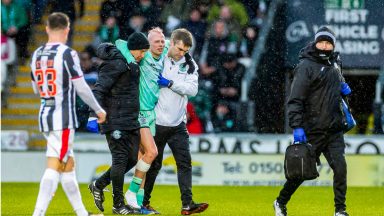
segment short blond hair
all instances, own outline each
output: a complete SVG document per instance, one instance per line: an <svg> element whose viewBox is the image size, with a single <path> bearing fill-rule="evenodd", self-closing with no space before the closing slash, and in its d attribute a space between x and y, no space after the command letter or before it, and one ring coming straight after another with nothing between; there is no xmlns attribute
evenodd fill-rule
<svg viewBox="0 0 384 216"><path fill-rule="evenodd" d="M153 34L158 33L164 35L163 32L163 30L159 27L153 27L152 29L148 31L148 40L150 40L150 38L151 38Z"/></svg>

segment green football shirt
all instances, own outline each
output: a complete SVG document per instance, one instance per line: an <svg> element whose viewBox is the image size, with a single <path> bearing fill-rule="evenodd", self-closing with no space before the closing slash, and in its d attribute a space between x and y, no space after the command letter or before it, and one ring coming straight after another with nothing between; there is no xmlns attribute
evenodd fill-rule
<svg viewBox="0 0 384 216"><path fill-rule="evenodd" d="M157 59L153 57L150 51L146 51L144 58L140 62L140 83L139 87L140 95L140 110L142 111L153 110L158 100L160 87L157 83L158 77L163 70L164 58L168 51L170 43L169 40L166 40L165 47L162 53ZM117 47L129 63L135 61L129 50L127 45L127 41L126 41L120 39L115 42Z"/></svg>

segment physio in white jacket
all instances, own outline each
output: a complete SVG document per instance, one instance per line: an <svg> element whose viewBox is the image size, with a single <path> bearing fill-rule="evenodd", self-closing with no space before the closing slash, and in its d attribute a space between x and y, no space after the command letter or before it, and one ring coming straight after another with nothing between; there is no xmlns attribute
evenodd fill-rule
<svg viewBox="0 0 384 216"><path fill-rule="evenodd" d="M155 108L156 116L156 133L155 140L158 150L158 156L152 164L146 176L144 201L143 206L150 207L150 195L152 191L156 177L162 165L164 148L167 143L171 149L177 164L177 172L182 204L181 215L188 215L205 211L208 207L208 203L195 203L192 198L192 172L191 157L189 145L189 135L186 126L186 108L188 101L188 96L195 96L198 91L198 66L188 53L189 50L192 45L192 35L187 29L177 29L171 34L170 47L167 56L164 61L164 68L162 74L160 74L158 82L161 88L158 103Z"/></svg>

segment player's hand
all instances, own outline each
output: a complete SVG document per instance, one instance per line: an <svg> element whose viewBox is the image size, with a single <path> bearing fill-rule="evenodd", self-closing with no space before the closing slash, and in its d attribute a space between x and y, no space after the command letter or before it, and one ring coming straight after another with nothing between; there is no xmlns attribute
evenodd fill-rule
<svg viewBox="0 0 384 216"><path fill-rule="evenodd" d="M169 87L167 88L172 87L170 86L174 83L172 81L167 79L163 77L161 73L160 73L158 77L160 79L158 80L157 81L158 85L161 87Z"/></svg>
<svg viewBox="0 0 384 216"><path fill-rule="evenodd" d="M294 143L306 143L307 141L307 139L303 128L295 128L294 130L293 128Z"/></svg>
<svg viewBox="0 0 384 216"><path fill-rule="evenodd" d="M89 117L88 119L87 126L87 130L94 133L98 133L99 131L99 127L97 121L99 120L95 117Z"/></svg>
<svg viewBox="0 0 384 216"><path fill-rule="evenodd" d="M100 124L105 122L106 120L106 112L103 110L101 111L97 113L96 112L97 118L97 123L98 123Z"/></svg>
<svg viewBox="0 0 384 216"><path fill-rule="evenodd" d="M350 92L352 92L350 87L349 86L346 82L342 82L341 85L341 93L343 96L347 96L348 95L352 93Z"/></svg>

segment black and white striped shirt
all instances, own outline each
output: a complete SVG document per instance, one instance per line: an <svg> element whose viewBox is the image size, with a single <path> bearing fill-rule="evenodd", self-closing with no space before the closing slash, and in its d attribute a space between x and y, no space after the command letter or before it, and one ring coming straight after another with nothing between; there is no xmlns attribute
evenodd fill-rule
<svg viewBox="0 0 384 216"><path fill-rule="evenodd" d="M76 113L76 92L94 111L101 111L102 109L95 99L89 87L84 80L83 73L80 67L80 61L76 51L61 43L47 43L36 50L33 55L31 63L31 71L32 85L36 93L40 94L41 100L41 105L39 113L39 127L40 131L45 132L65 129L68 128L70 129L78 127L78 123Z"/></svg>

